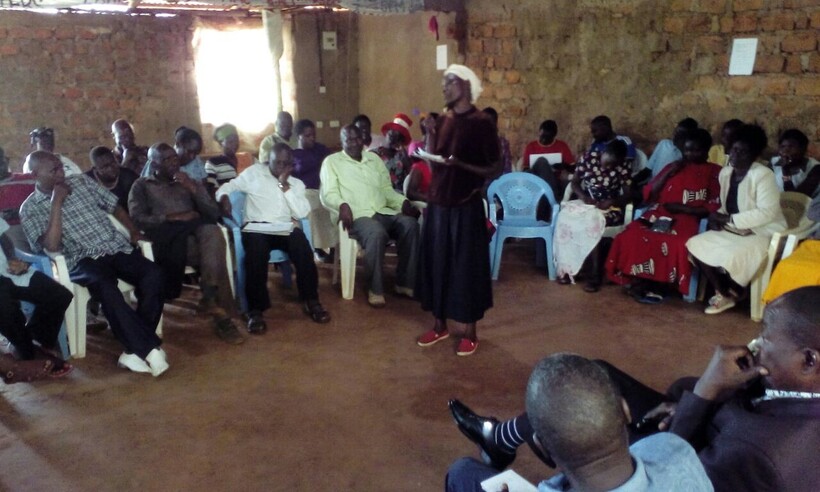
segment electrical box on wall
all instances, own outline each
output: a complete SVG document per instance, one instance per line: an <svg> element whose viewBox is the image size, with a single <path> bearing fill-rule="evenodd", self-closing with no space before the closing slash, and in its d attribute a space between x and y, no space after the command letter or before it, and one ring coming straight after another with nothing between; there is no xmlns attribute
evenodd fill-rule
<svg viewBox="0 0 820 492"><path fill-rule="evenodd" d="M322 31L322 50L337 50L337 33L334 31Z"/></svg>

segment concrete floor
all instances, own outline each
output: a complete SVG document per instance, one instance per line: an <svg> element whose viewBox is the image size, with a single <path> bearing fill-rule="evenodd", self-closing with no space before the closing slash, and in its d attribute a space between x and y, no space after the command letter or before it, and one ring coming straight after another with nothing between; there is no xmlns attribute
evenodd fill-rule
<svg viewBox="0 0 820 492"><path fill-rule="evenodd" d="M412 301L388 295L388 307L378 311L367 306L360 282L354 301L343 301L337 289L330 287L331 269L322 264L320 295L334 319L329 325L314 325L301 311L293 292L280 289L278 273L271 273L273 308L266 313L270 331L235 347L217 341L205 320L192 314L196 290L166 309L165 343L172 369L158 379L115 368L120 346L107 331L89 336L87 358L75 361L76 370L66 379L0 387L0 491L65 490L123 491L128 490L299 490L390 491L441 490L448 463L463 455L478 456L474 447L456 430L445 403L456 396L481 413L505 418L516 415L523 409L524 389L532 364L550 352L569 351L608 360L661 390L678 376L700 374L717 343L747 343L761 327L749 319L747 307L713 317L702 314L702 307L673 299L660 306L640 305L625 295L621 288L609 285L597 294L587 294L578 286L559 286L534 267L531 242L507 245L499 281L494 284L495 306L479 326L480 348L473 357L455 357L453 339L423 350L415 345L415 337L431 326L431 319ZM513 468L534 482L552 473L524 447Z"/></svg>

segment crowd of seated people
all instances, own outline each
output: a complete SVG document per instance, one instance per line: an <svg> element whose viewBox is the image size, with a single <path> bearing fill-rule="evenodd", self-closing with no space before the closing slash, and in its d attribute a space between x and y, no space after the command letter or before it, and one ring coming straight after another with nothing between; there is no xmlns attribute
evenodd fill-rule
<svg viewBox="0 0 820 492"><path fill-rule="evenodd" d="M173 133L174 147L159 142L150 148L137 145L133 124L121 118L111 124L114 148L94 147L89 154L90 169L78 180L79 166L55 151L54 129L43 127L31 131L32 153L23 165L30 174L10 174L5 158L0 173L0 206L9 228L6 234L20 249L65 254L75 282L89 288L125 349L119 361L121 366L158 375L168 368L165 354L152 334L163 303L179 296L185 266L197 266L202 297L199 310L211 316L217 336L231 344L245 341L233 321L239 314L225 278L233 267L224 264L226 243L216 225L230 213L229 193L245 192L245 222L284 222L309 216L313 250L318 258L328 257L338 240L337 221L363 246L368 303L376 308L386 305L382 275L385 245L395 239L399 258L394 289L397 294L419 298L415 290L420 237L419 210L412 203L426 202L434 165L413 152L426 146L428 124L421 125L424 141L414 142L409 131L414 121L401 112L372 136L369 117L360 114L340 132L341 151L334 153L316 140L316 124L283 111L277 115L274 133L262 139L259 161L238 162L239 132L233 124L218 125L213 134L223 154L203 162L201 134L183 125ZM771 234L786 229L778 198L781 191L794 191L816 197L820 189L820 166L808 154L808 137L795 128L780 134L777 155L768 163L760 159L768 141L762 128L731 119L722 126L720 144L712 146L711 136L690 117L679 121L671 139L661 140L644 166L630 138L614 131L611 119L601 114L590 121L591 145L577 160L566 143L557 139L558 123L546 119L539 128L539 138L523 148L523 168L547 181L558 199L566 186L571 199L562 205L556 225L555 256L560 284L574 283L576 275L586 276L585 291L599 291L605 278L623 286L639 302L657 304L672 292L687 294L693 267L699 270L715 291L705 311L711 315L728 310L747 295L747 288L765 256ZM263 312L270 306L265 281L267 251L283 249L296 266L300 297L307 315L321 324L331 318L319 302L317 275L309 242L297 227L287 235L260 239L258 233L242 232L248 281L245 286L252 308L246 313L248 333L264 332ZM145 280L131 276L134 241L145 235L155 243L155 264L141 273L161 279L136 310L103 291L122 277L136 284ZM633 203L642 215L611 241L603 237L605 228L623 224L626 203ZM512 162L507 140L498 135L501 167ZM128 231L128 238L113 235L109 214ZM78 213L56 222L52 216L54 207ZM84 238L94 226L106 231L87 243ZM485 112L497 127L498 115L492 107ZM92 213L73 203L82 199ZM30 218L20 227L20 213ZM435 123L439 114L424 115ZM48 192L59 198L45 202ZM710 231L698 233L704 222ZM59 161L61 172L51 165Z"/></svg>

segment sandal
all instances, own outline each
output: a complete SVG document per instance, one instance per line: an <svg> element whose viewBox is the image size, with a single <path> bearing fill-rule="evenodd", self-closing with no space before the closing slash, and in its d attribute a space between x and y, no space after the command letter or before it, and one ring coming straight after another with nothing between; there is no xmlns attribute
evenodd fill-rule
<svg viewBox="0 0 820 492"><path fill-rule="evenodd" d="M328 323L331 319L330 315L323 307L318 301L307 301L304 305L304 310L307 315L310 316L313 321L317 323Z"/></svg>
<svg viewBox="0 0 820 492"><path fill-rule="evenodd" d="M53 360L48 360L5 361L1 365L6 366L6 362L10 362L12 366L4 368L0 376L6 384L13 384L19 382L30 382L36 380L42 379L51 373L54 367Z"/></svg>
<svg viewBox="0 0 820 492"><path fill-rule="evenodd" d="M646 304L659 304L663 302L664 298L662 295L649 291L647 291L644 295L636 299L639 303Z"/></svg>
<svg viewBox="0 0 820 492"><path fill-rule="evenodd" d="M52 365L51 369L48 374L51 378L60 378L70 373L73 369L73 365L72 365L56 355L50 350L40 346L35 349L45 358L45 359L51 361Z"/></svg>

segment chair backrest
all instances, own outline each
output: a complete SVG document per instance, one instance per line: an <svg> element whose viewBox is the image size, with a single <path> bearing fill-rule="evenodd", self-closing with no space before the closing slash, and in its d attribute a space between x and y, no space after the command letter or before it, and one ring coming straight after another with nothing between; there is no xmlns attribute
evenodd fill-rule
<svg viewBox="0 0 820 492"><path fill-rule="evenodd" d="M632 170L632 174L634 175L642 170L647 167L648 160L647 156L644 152L637 148L635 148L636 153L636 157L633 162Z"/></svg>
<svg viewBox="0 0 820 492"><path fill-rule="evenodd" d="M781 209L786 220L788 229L801 229L806 226L810 226L812 222L806 215L811 202L811 198L801 193L792 191L781 192L780 201Z"/></svg>
<svg viewBox="0 0 820 492"><path fill-rule="evenodd" d="M557 214L558 208L553 192L549 185L541 178L532 174L524 172L512 172L501 176L490 184L487 193L487 199L490 205L490 220L495 221L495 198L501 202L504 213L504 219L530 219L535 221L539 202L542 197L546 197L549 203L554 216Z"/></svg>

